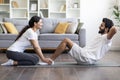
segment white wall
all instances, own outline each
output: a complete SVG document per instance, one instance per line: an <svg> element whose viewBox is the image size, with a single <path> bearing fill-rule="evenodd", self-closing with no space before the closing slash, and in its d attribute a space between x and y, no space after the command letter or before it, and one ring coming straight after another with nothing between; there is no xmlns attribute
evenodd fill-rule
<svg viewBox="0 0 120 80"><path fill-rule="evenodd" d="M102 20L104 17L111 18L111 11L110 13L111 9L110 11L111 5L113 0L81 0L81 4L80 8L81 8L80 16L81 22L84 22L83 28L84 26L86 29L87 34L86 32L86 40L87 38L86 42L87 41L86 43L90 43L89 42L93 37L94 39L94 37L98 32L98 28L102 21Z"/></svg>

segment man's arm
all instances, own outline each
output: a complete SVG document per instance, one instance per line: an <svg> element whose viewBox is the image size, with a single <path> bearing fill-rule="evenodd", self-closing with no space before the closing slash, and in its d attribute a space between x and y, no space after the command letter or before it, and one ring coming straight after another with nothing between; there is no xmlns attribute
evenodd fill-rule
<svg viewBox="0 0 120 80"><path fill-rule="evenodd" d="M107 39L112 39L112 38L117 31L116 27L115 26L111 27L111 28L107 34Z"/></svg>

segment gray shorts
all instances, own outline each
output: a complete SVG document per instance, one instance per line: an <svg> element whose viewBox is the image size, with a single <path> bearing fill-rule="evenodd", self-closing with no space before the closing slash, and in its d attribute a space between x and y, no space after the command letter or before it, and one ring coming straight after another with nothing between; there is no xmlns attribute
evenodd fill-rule
<svg viewBox="0 0 120 80"><path fill-rule="evenodd" d="M78 45L75 43L73 43L73 47L71 49L68 53L76 60L78 64L93 64L95 61L91 59L84 56L82 55L84 54L86 54L82 52L82 48Z"/></svg>

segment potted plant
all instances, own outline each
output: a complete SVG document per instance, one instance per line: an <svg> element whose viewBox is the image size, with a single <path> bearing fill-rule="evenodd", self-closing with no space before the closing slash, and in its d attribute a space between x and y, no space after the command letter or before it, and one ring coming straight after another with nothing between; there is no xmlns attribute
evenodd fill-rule
<svg viewBox="0 0 120 80"><path fill-rule="evenodd" d="M120 27L120 7L118 3L119 3L118 0L116 0L116 3L113 7L113 14L114 18L116 21L116 26L119 27Z"/></svg>
<svg viewBox="0 0 120 80"><path fill-rule="evenodd" d="M119 22L120 24L120 13L119 8L116 4L113 8L114 8L113 11L114 16L116 21L117 21L119 25L118 24L119 28L120 26Z"/></svg>

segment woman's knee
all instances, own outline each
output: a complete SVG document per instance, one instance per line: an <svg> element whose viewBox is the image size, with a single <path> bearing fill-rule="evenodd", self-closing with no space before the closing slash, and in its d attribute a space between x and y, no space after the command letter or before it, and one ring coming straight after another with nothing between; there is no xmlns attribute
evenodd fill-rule
<svg viewBox="0 0 120 80"><path fill-rule="evenodd" d="M19 64L26 65L35 65L39 62L39 58L38 55L34 54L30 54L29 57L29 58Z"/></svg>
<svg viewBox="0 0 120 80"><path fill-rule="evenodd" d="M27 65L35 65L40 61L38 61L34 59L29 61L28 60L29 64Z"/></svg>
<svg viewBox="0 0 120 80"><path fill-rule="evenodd" d="M34 61L36 60L32 61L32 65L36 65L38 62L39 61Z"/></svg>
<svg viewBox="0 0 120 80"><path fill-rule="evenodd" d="M34 65L38 63L39 62L39 58L36 54L32 56L35 57L31 60L33 64Z"/></svg>
<svg viewBox="0 0 120 80"><path fill-rule="evenodd" d="M8 59L12 59L14 55L14 52L6 51L6 55Z"/></svg>

